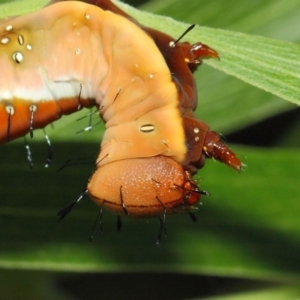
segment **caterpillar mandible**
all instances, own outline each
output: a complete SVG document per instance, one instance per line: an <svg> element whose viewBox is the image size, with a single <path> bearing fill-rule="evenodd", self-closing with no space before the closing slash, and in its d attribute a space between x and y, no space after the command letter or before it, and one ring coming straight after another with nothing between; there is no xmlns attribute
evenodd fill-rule
<svg viewBox="0 0 300 300"><path fill-rule="evenodd" d="M6 142L32 131L37 128L42 128L62 115L74 112L83 107L97 106L106 128L101 144L100 152L96 162L96 170L89 180L86 191L97 204L119 215L124 214L137 217L160 216L177 211L192 210L195 203L199 201L201 192L191 176L204 165L205 157L210 157L225 163L235 169L240 171L242 164L236 156L222 141L218 134L210 130L208 125L196 117L194 113L197 103L196 87L192 73L205 57L218 57L217 52L200 43L192 45L186 42L182 43L163 33L141 25L114 5L108 0L82 2L75 1L54 1L48 6L36 12L0 22L0 66L4 76L0 76L0 119L5 121L0 125L0 143ZM62 217L69 211L68 209L61 212Z"/></svg>

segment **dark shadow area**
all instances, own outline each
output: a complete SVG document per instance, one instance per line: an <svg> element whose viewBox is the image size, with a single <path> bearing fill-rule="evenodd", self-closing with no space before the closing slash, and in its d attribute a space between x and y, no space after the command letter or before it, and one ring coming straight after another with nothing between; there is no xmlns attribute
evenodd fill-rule
<svg viewBox="0 0 300 300"><path fill-rule="evenodd" d="M96 298L104 300L113 300L117 299L128 300L136 299L151 300L169 300L200 299L214 296L231 294L268 288L276 285L266 281L261 281L219 277L168 273L120 273L118 274L95 274L75 275L60 281L59 286L78 299L83 299L87 300Z"/></svg>
<svg viewBox="0 0 300 300"><path fill-rule="evenodd" d="M225 136L230 143L234 143L247 145L265 147L270 147L277 146L279 141L286 135L290 133L289 132L294 126L297 120L300 120L300 108L296 108L296 109L289 111L283 113L272 117L250 126L241 130ZM299 143L294 145L299 147L300 140L299 138Z"/></svg>
<svg viewBox="0 0 300 300"><path fill-rule="evenodd" d="M123 1L130 5L134 7L137 7L146 3L150 1L148 0L125 0L127 1Z"/></svg>
<svg viewBox="0 0 300 300"><path fill-rule="evenodd" d="M205 213L198 213L199 223L192 224L187 213L168 217L167 221L168 231L168 239L162 239L162 247L157 248L155 242L158 234L159 224L157 218L148 221L123 218L123 227L120 233L117 232L116 216L109 213L103 215L104 234L100 235L97 228L92 248L88 242L98 211L97 206L87 197L78 204L64 221L57 223L56 212L77 198L86 185L90 173L94 167L94 159L99 149L98 143L61 143L55 142L55 158L52 165L48 170L42 166L47 152L43 143L32 145L32 152L35 156L36 168L30 171L25 156L21 155L23 148L22 143L2 145L0 149L2 174L0 183L1 195L1 212L0 227L10 229L3 232L1 238L1 255L5 256L56 245L77 243L83 247L84 251L95 253L100 249L106 253L114 262L135 268L153 263L157 265L171 266L177 261L176 254L173 250L174 243L178 245L182 231L187 230L191 234L199 237L208 232L213 236L236 241L244 251L261 262L287 273L299 274L299 267L295 262L300 260L299 243L281 232L266 228L258 231L256 226L250 226L255 223L251 215L241 215L241 211L235 211L232 207L227 211L205 207ZM88 164L71 166L56 175L56 170L63 164L65 160L80 157L90 159ZM230 201L225 194L221 201L225 202ZM218 224L212 224L210 220L218 220ZM99 255L99 263L104 258Z"/></svg>
<svg viewBox="0 0 300 300"><path fill-rule="evenodd" d="M0 273L2 291L0 299L56 299L57 295L64 296L63 299L86 300L96 299L107 300L113 300L117 299L128 300L138 299L149 300L177 300L200 299L237 294L250 291L257 292L268 289L283 286L281 283L264 280L239 279L230 277L226 278L222 277L190 274L143 272L129 273L104 273L100 274L90 273L78 274L67 272L63 273L55 272L16 270L2 270Z"/></svg>

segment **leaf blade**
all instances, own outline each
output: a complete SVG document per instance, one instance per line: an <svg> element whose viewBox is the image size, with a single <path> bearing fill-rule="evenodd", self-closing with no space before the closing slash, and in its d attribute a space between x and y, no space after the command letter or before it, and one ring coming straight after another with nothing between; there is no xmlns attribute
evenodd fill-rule
<svg viewBox="0 0 300 300"><path fill-rule="evenodd" d="M235 77L284 99L296 104L300 104L300 87L299 83L300 75L299 69L300 53L300 45L233 31L204 27L198 27L186 37L188 40L196 41L198 39L216 49L220 52L221 59L220 63L210 60L206 63ZM174 20L167 17L155 16L148 13L138 11L125 5L118 3L125 10L144 24L162 31L168 30L168 33L174 36L179 36L189 25Z"/></svg>

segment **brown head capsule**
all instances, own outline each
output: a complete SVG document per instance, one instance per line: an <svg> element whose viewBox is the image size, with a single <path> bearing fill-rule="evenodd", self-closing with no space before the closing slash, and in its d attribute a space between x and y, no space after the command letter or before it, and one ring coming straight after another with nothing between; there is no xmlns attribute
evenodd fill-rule
<svg viewBox="0 0 300 300"><path fill-rule="evenodd" d="M123 214L134 217L141 217L160 216L171 213L185 211L190 211L195 209L194 205L200 200L200 191L195 183L191 178L183 169L181 165L172 159L162 156L147 158L136 158L123 160L106 164L98 168L92 176L88 184L87 189L88 193L94 202L103 208L119 215Z"/></svg>

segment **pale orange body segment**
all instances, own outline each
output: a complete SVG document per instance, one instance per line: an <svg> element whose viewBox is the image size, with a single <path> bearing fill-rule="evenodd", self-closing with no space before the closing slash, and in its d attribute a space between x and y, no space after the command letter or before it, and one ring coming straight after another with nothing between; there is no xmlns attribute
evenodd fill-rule
<svg viewBox="0 0 300 300"><path fill-rule="evenodd" d="M154 41L156 45L161 52L172 74L172 79L176 85L178 94L178 103L184 128L187 150L184 160L181 162L184 168L194 174L204 166L206 157L215 159L228 165L236 170L240 171L242 166L241 162L222 140L221 136L217 133L209 130L208 124L198 119L194 112L198 104L196 84L192 72L196 71L197 67L201 65L203 59L208 58L219 58L218 52L206 45L200 42L193 44L186 42L178 42L173 46L169 46L176 41L174 38L164 33L143 25L138 22L115 5L109 0L90 0L85 2L87 2L98 6L102 8L123 16L130 20L145 31ZM216 144L211 144L212 139Z"/></svg>
<svg viewBox="0 0 300 300"><path fill-rule="evenodd" d="M2 111L1 119L11 121L9 131L5 125L0 127L2 142L7 141L6 136L12 139L20 135L14 128L23 133L30 130L28 119L23 125L24 129L12 125L13 115L6 107L9 105L14 106L14 99L24 99L24 111L29 101L36 102L36 111L33 117L33 128L41 127L35 124L35 115L40 110L45 114L45 125L58 118L57 113L52 119L46 111L39 109L40 103L49 102L57 103L62 99L70 99L71 109L67 107L59 115L76 111L76 103L90 99L94 99L99 107L100 114L107 125L98 162L99 166L110 162L139 156L150 157L162 154L173 158L179 162L183 161L187 151L184 132L178 106L178 94L167 65L162 55L151 38L129 20L89 4L71 1L54 4L32 14L15 18L0 26L0 67L7 75L0 79L0 105L5 107ZM14 109L18 119L27 119L28 111L23 117ZM143 129L151 125L153 129L151 133ZM13 58L17 52L19 58Z"/></svg>
<svg viewBox="0 0 300 300"><path fill-rule="evenodd" d="M88 106L95 105L95 89L92 85L93 76L103 78L108 67L103 55L91 50L86 44L101 50L101 41L92 35L91 31L85 24L85 17L86 7L82 7L82 2L80 6L75 3L73 8L59 4L28 15L13 18L1 23L0 30L0 68L5 76L0 76L0 105L3 109L1 110L0 143L11 140L25 134L29 130L43 127L61 117L62 114L68 114L78 110L78 106ZM90 59L102 67L95 70L95 65L89 63ZM7 129L8 119L11 126ZM76 14L76 9L81 7L81 9ZM32 107L34 107L34 112L32 115ZM30 125L30 116L32 116L32 120Z"/></svg>
<svg viewBox="0 0 300 300"><path fill-rule="evenodd" d="M119 215L123 214L135 217L142 217L161 216L170 213L195 210L194 204L200 199L199 191L196 185L183 169L181 165L172 159L162 156L156 156L158 157L129 159L107 164L97 169L90 180L87 187L88 192L95 203L103 208Z"/></svg>
<svg viewBox="0 0 300 300"><path fill-rule="evenodd" d="M119 18L116 14L111 14L110 19L114 25L108 28L103 28L102 37L112 47L108 47L105 54L110 64L110 71L103 85L105 92L103 99L97 98L101 115L106 124L106 130L102 140L100 153L97 161L99 166L114 161L135 157L150 157L158 155L164 155L172 158L179 162L183 162L187 151L181 115L178 105L179 100L176 86L172 79L170 71L162 55L151 38L133 23L124 18ZM144 126L148 128L150 124L153 131L144 130ZM120 30L122 34L115 35ZM126 31L121 29L126 27Z"/></svg>

